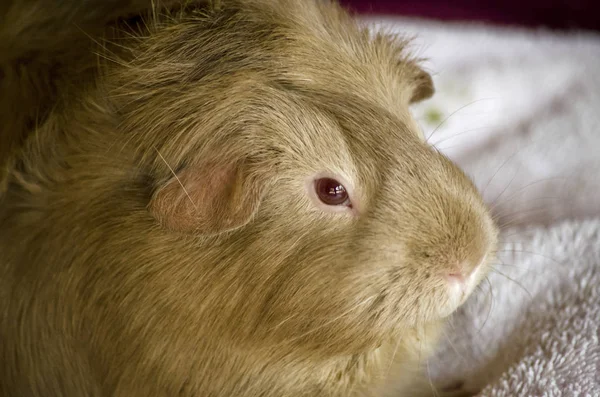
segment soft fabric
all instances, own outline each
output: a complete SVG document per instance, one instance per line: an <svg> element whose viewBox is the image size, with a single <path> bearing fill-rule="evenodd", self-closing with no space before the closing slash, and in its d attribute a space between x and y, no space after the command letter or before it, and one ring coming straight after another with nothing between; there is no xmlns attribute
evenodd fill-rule
<svg viewBox="0 0 600 397"><path fill-rule="evenodd" d="M395 19L366 21L388 31L416 34L415 48L425 48L417 54L430 59L426 65L434 77L437 93L434 98L415 107L414 111L431 143L461 165L473 178L491 207L503 232L499 255L502 262L453 319L437 356L430 360L429 369L432 379L443 384L464 383L464 388L481 391L480 396L600 396L600 35L580 33L567 34Z"/></svg>
<svg viewBox="0 0 600 397"><path fill-rule="evenodd" d="M500 397L527 396L600 396L600 219L561 223L548 228L536 227L508 231L500 255L501 261L479 291L452 320L438 354L429 364L430 374L439 384L448 385L464 382L464 388L475 391L483 389L479 396Z"/></svg>

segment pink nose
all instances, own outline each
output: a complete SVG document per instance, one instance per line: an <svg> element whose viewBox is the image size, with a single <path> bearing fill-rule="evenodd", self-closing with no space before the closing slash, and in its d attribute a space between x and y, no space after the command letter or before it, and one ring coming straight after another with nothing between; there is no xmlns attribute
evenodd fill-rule
<svg viewBox="0 0 600 397"><path fill-rule="evenodd" d="M446 276L452 281L459 282L463 282L465 281L465 277L462 272L453 272L451 273L450 273Z"/></svg>
<svg viewBox="0 0 600 397"><path fill-rule="evenodd" d="M457 263L456 265L450 268L446 276L450 281L464 283L471 275L481 264L474 266L468 263Z"/></svg>

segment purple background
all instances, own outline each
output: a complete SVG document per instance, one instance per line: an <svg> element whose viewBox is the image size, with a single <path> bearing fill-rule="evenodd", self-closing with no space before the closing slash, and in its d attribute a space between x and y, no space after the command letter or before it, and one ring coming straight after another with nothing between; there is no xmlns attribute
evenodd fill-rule
<svg viewBox="0 0 600 397"><path fill-rule="evenodd" d="M352 10L362 14L381 15L400 15L444 20L465 21L478 21L506 25L516 25L532 27L544 27L556 29L575 29L600 30L600 0L473 0L340 0L341 4Z"/></svg>

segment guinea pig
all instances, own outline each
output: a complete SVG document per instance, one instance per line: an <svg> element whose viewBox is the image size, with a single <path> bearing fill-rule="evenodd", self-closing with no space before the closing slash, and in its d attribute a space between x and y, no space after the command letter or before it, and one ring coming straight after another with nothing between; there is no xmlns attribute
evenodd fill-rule
<svg viewBox="0 0 600 397"><path fill-rule="evenodd" d="M55 81L57 92L45 118L28 131L7 172L6 188L0 197L0 387L1 396L180 397L415 396L435 394L423 368L445 321L467 298L487 273L496 251L497 229L473 183L456 165L425 142L409 106L434 94L431 78L408 53L406 40L366 30L336 3L316 0L224 0L150 12L110 23L105 36L92 37L88 47Z"/></svg>

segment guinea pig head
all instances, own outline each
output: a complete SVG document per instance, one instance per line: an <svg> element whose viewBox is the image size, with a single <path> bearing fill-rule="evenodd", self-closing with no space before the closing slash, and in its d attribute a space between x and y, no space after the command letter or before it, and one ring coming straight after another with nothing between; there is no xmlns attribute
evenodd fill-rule
<svg viewBox="0 0 600 397"><path fill-rule="evenodd" d="M337 98L263 88L259 93L246 93L248 97L268 98L269 107L247 105L243 132L235 127L236 121L221 124L221 139L190 156L177 171L163 164L165 179L158 184L148 207L162 228L157 232L168 237L178 265L198 269L197 289L226 300L212 309L222 319L229 319L220 325L250 339L354 352L379 343L387 337L444 318L461 305L484 276L495 245L495 228L471 181L445 157L425 144L402 118L352 95ZM159 164L163 162L162 153L157 152Z"/></svg>
<svg viewBox="0 0 600 397"><path fill-rule="evenodd" d="M239 18L236 32L219 36L218 23L213 24L215 44L197 48L199 55L213 47L217 54L178 59L196 53L193 47L174 52L175 35L204 38L195 24L180 25L179 30L153 33L152 51L141 51L121 73L124 100L122 128L128 131L144 164L152 170L153 187L147 208L151 217L135 226L146 251L135 250L135 261L145 261L170 270L167 283L182 290L160 298L192 324L188 332L203 341L222 338L251 346L351 354L375 348L387 339L445 318L460 306L484 277L495 250L496 229L479 194L468 177L443 155L425 143L409 111L410 103L429 97L434 91L429 75L407 58L398 57L403 46L384 37L370 38L352 24L339 22L345 14L329 11L318 14L319 28L299 28L292 23L251 29L243 25L260 18ZM176 69L158 69L170 63L155 61L162 56L180 66ZM144 80L151 72L160 79L150 89ZM264 37L246 36L244 32L276 32ZM277 10L281 20L292 12Z"/></svg>

